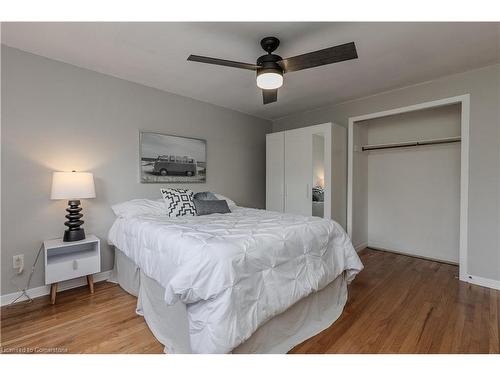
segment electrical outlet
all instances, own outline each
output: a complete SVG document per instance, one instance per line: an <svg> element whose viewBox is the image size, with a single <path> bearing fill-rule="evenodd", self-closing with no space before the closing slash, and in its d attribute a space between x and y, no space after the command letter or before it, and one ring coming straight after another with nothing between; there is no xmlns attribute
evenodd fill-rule
<svg viewBox="0 0 500 375"><path fill-rule="evenodd" d="M24 268L24 254L13 255L13 268L16 269L17 269L17 273L21 274Z"/></svg>

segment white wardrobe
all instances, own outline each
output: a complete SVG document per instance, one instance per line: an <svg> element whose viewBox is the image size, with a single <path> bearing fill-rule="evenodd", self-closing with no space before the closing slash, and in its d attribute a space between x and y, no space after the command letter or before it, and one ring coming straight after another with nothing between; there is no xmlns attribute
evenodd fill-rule
<svg viewBox="0 0 500 375"><path fill-rule="evenodd" d="M345 228L346 222L346 166L347 149L346 128L330 123L301 128L268 134L266 138L266 209L275 211L328 218L335 220Z"/></svg>

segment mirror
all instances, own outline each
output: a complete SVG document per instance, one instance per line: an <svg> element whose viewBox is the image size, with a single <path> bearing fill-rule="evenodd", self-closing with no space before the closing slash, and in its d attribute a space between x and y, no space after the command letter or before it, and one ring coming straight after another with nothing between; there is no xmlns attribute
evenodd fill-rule
<svg viewBox="0 0 500 375"><path fill-rule="evenodd" d="M313 145L312 149L313 155L312 159L313 161L312 192L311 196L312 200L312 216L320 217L324 217L324 200L325 178L325 138L323 134L313 134Z"/></svg>

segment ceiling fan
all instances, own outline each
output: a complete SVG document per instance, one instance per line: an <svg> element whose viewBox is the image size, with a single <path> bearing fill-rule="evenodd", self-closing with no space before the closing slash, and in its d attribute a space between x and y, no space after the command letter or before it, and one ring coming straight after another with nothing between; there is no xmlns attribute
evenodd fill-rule
<svg viewBox="0 0 500 375"><path fill-rule="evenodd" d="M256 71L256 78L257 86L262 89L263 97L263 103L268 104L277 101L278 88L282 86L284 73L292 72L315 67L358 58L355 43L352 42L304 54L284 59L273 53L278 47L280 43L279 39L275 37L266 37L261 40L260 44L267 54L259 57L255 64L239 62L196 55L190 55L187 60L242 69L252 70Z"/></svg>

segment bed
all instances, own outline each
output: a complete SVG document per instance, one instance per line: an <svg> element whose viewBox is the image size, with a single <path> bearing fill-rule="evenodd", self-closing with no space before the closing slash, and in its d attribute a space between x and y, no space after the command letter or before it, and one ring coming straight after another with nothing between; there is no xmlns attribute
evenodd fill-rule
<svg viewBox="0 0 500 375"><path fill-rule="evenodd" d="M347 285L363 267L347 235L339 225L331 220L232 206L231 213L171 218L159 212L141 212L131 215L119 215L110 230L108 240L115 248L114 280L126 291L138 297L137 312L142 315L154 335L165 347L166 353L285 353L299 343L327 328L339 317L347 300Z"/></svg>

